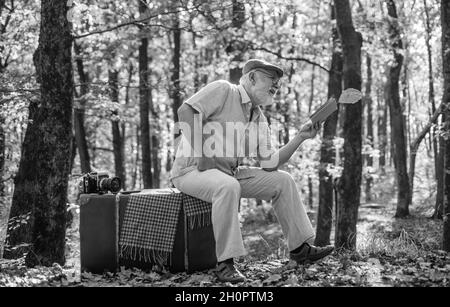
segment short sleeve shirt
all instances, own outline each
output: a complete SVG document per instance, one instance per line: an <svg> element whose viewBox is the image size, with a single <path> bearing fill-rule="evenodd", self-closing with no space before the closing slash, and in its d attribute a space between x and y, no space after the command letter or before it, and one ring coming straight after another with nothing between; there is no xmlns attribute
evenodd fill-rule
<svg viewBox="0 0 450 307"><path fill-rule="evenodd" d="M267 120L259 107L253 107L250 99L242 85L236 85L224 80L219 80L208 84L185 102L198 112L198 121L203 133L203 139L200 148L192 148L186 135L186 131L183 132L175 154L175 160L170 175L171 179L181 176L197 168L198 157L202 154L209 157L214 157L216 168L232 176L236 168L245 157L264 159L270 157L274 151L270 138L270 132Z"/></svg>

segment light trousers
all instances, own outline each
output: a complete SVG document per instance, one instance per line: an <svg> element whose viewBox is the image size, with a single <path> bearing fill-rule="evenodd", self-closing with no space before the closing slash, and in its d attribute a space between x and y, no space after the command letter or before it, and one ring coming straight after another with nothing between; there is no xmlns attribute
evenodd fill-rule
<svg viewBox="0 0 450 307"><path fill-rule="evenodd" d="M184 193L208 202L212 203L212 223L216 246L216 255L219 262L231 258L239 257L246 254L241 233L238 210L240 198L254 198L268 201L272 201L273 208L288 244L289 250L293 250L305 242L310 242L314 236L314 230L306 213L294 180L290 174L281 170L270 172L258 168L250 167L248 168L240 168L234 177L226 174L216 169L211 169L203 171L194 170L172 180L175 187Z"/></svg>

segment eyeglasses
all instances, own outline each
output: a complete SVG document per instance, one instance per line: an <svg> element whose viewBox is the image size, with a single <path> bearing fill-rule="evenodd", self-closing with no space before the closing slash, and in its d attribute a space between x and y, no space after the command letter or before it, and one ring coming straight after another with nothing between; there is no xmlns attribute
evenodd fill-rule
<svg viewBox="0 0 450 307"><path fill-rule="evenodd" d="M256 71L261 72L261 73L272 81L272 85L278 88L281 86L281 79L278 78L262 70L257 69L253 70Z"/></svg>

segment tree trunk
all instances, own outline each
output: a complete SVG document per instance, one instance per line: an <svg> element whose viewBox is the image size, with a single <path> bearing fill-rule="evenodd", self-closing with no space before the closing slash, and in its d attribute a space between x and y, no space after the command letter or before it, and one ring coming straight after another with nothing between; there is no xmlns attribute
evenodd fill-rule
<svg viewBox="0 0 450 307"><path fill-rule="evenodd" d="M7 216L8 207L5 195L5 167L4 169L5 163L5 136L3 128L4 122L4 118L0 113L0 220L4 220ZM0 233L0 259L3 259L4 241L5 230L1 228Z"/></svg>
<svg viewBox="0 0 450 307"><path fill-rule="evenodd" d="M338 112L336 112L327 119L324 124L323 133L323 140L321 146L319 174L319 205L318 209L315 245L322 246L330 244L330 237L332 225L333 195L333 176L326 170L329 165L334 166L335 160L335 153L333 141L336 134L337 123L338 119ZM334 26L332 30L333 46L332 57L328 83L328 98L335 97L337 100L340 96L342 91L342 73L343 59L337 30ZM335 20L334 6L331 6L331 19Z"/></svg>
<svg viewBox="0 0 450 307"><path fill-rule="evenodd" d="M437 191L435 205L435 209L433 214L433 218L438 219L442 219L443 199L443 186L443 164L441 163L443 155L438 149L438 141L439 137L436 136L435 127L431 127L431 132L430 136L432 141L435 165L435 173L437 184ZM434 85L433 69L432 60L432 48L430 43L432 30L430 22L429 10L427 4L426 0L423 0L424 5L425 17L425 23L426 33L425 40L427 52L428 64L428 74L429 96L429 101L431 108L431 113L434 114L436 110L435 102ZM443 147L439 146L439 150ZM413 193L412 189L410 193Z"/></svg>
<svg viewBox="0 0 450 307"><path fill-rule="evenodd" d="M418 150L421 142L430 130L432 126L437 120L439 116L442 111L442 106L440 106L434 113L428 123L422 130L418 135L416 139L411 143L410 154L410 164L409 177L410 195L409 193L410 198L409 203L412 203L414 187L415 166L416 156Z"/></svg>
<svg viewBox="0 0 450 307"><path fill-rule="evenodd" d="M370 55L367 55L366 58L367 72L367 76L365 96L365 104L367 108L367 119L366 123L367 127L367 144L373 149L373 128L372 105L371 89L372 83L372 76L371 59ZM366 174L366 179L365 194L366 202L372 201L371 192L371 186L373 181L372 174L373 158L368 153L366 156L366 165L367 169Z"/></svg>
<svg viewBox="0 0 450 307"><path fill-rule="evenodd" d="M71 174L73 172L73 168L75 164L76 153L77 149L77 145L75 135L73 135L72 140L72 148L70 160L70 165L69 169Z"/></svg>
<svg viewBox="0 0 450 307"><path fill-rule="evenodd" d="M5 189L4 178L5 172L4 174L5 168L5 135L3 127L5 122L5 120L1 113L0 116L0 213L4 206L3 198L5 195Z"/></svg>
<svg viewBox="0 0 450 307"><path fill-rule="evenodd" d="M149 79L148 56L148 40L145 30L141 29L142 36L139 48L139 92L140 104L139 102L140 110L140 129L142 161L142 176L144 189L151 188L153 185L151 163L150 131L149 114L150 88ZM145 15L147 8L146 1L139 0L139 11L141 15Z"/></svg>
<svg viewBox="0 0 450 307"><path fill-rule="evenodd" d="M399 91L399 79L403 61L403 56L401 51L403 48L399 30L398 19L394 0L386 0L388 12L390 18L389 29L391 44L394 60L389 69L388 80L386 86L386 99L389 105L392 148L394 164L396 171L398 189L397 198L397 207L395 217L401 218L409 215L409 209L410 189L406 163L407 163L406 141L405 136L403 110L400 102Z"/></svg>
<svg viewBox="0 0 450 307"><path fill-rule="evenodd" d="M5 133L4 129L5 121L4 115L0 111L0 220L6 217L8 211L5 192L5 156L6 152ZM0 76L6 69L8 64L7 60L4 60L1 58L1 54L4 48L3 46L0 46ZM3 242L4 236L4 230L0 230L0 240L2 240L0 243L0 259L3 258L3 250L4 246ZM5 23L0 26L0 33L3 34L6 32L6 28L7 24ZM0 3L0 18L5 4L3 0L3 3Z"/></svg>
<svg viewBox="0 0 450 307"><path fill-rule="evenodd" d="M308 114L311 114L313 102L314 100L314 92L315 70L315 66L312 66L312 69L310 83L310 92L308 108ZM313 187L312 180L311 176L308 176L308 205L311 209L313 206ZM317 34L317 30L316 28L316 32Z"/></svg>
<svg viewBox="0 0 450 307"><path fill-rule="evenodd" d="M385 174L386 158L387 136L387 126L388 108L385 101L381 98L379 93L377 91L378 103L378 148L380 152L379 159L379 167L382 174Z"/></svg>
<svg viewBox="0 0 450 307"><path fill-rule="evenodd" d="M444 82L443 101L444 109L443 120L445 132L447 136L450 132L450 51L450 0L441 0L441 6L442 46L443 70ZM444 223L443 228L443 249L448 252L450 252L450 139L448 136L445 140L445 146L444 150L445 154L444 166L445 166L444 180L445 184L444 195L444 215L443 219Z"/></svg>
<svg viewBox="0 0 450 307"><path fill-rule="evenodd" d="M10 210L6 240L4 252L4 258L11 259L22 257L30 250L30 245L32 241L32 215L35 203L40 195L34 195L33 188L37 179L36 169L34 168L34 164L38 159L32 155L34 151L32 144L39 135L35 125L38 125L37 121L39 101L32 99L29 105L29 113L28 124L22 146L22 153L18 171L14 179L14 189L13 198ZM39 65L37 62L35 65Z"/></svg>
<svg viewBox="0 0 450 307"><path fill-rule="evenodd" d="M6 155L5 146L5 133L4 128L5 120L4 116L0 111L0 219L3 220L2 218L7 214L7 205L5 197L5 167L5 153ZM5 71L8 65L8 61L1 58L5 46L0 46L0 75ZM0 24L0 36L6 33L7 24L10 23L5 20L4 22ZM0 4L0 17L4 17L2 15L5 4L4 0ZM0 244L0 260L3 256L3 241ZM0 240L3 240L3 230L0 230ZM7 16L10 18L12 11ZM9 9L14 10L14 8L12 7Z"/></svg>
<svg viewBox="0 0 450 307"><path fill-rule="evenodd" d="M152 160L153 175L152 184L153 182L152 188L160 188L160 181L161 165L159 156L160 142L158 135L160 134L159 119L159 114L155 108L153 101L152 93L150 88L149 99L150 97L150 109L152 117L152 121L153 123L151 136Z"/></svg>
<svg viewBox="0 0 450 307"><path fill-rule="evenodd" d="M127 155L124 154L127 150L127 141L129 138L130 144L130 156L128 160L132 166L133 164L133 160L131 154L134 152L133 147L133 139L131 134L128 138L126 132L129 126L133 127L133 124L129 123L128 125L124 120L121 125L121 135L123 151L123 157L124 173L126 178L127 170ZM130 89L132 82L134 71L134 67L132 63L129 63L127 84L125 90L125 108L130 107ZM134 185L127 185L123 187L123 190L129 189L130 190L134 190Z"/></svg>
<svg viewBox="0 0 450 307"><path fill-rule="evenodd" d="M16 236L15 232L10 234L9 240L13 243L21 243L24 238L26 243L32 243L26 258L26 264L30 266L39 265L50 266L54 263L64 264L67 192L71 153L72 131L73 81L71 54L71 27L66 17L68 9L65 2L54 0L41 0L41 19L39 45L36 56L39 74L41 98L39 102L33 102L30 106L30 113L32 121L27 128L27 135L22 146L22 153L18 175L16 178L10 219L31 210L31 217L27 227L20 227L16 229L32 229L32 234L18 230L24 236Z"/></svg>
<svg viewBox="0 0 450 307"><path fill-rule="evenodd" d="M139 159L140 145L140 131L139 124L136 128L136 143L135 156L135 160L132 167L133 167L132 176L132 181L130 189L134 190L136 187L138 171L138 167L140 163Z"/></svg>
<svg viewBox="0 0 450 307"><path fill-rule="evenodd" d="M344 162L342 174L338 186L338 211L335 244L336 247L341 247L354 250L356 247L356 225L360 200L362 167L361 146L362 142L361 133L361 116L362 110L361 101L351 105L344 105L345 122L343 127L344 147ZM343 55L343 76L344 88L353 88L361 91L361 55L362 37L360 33L355 31L353 25L350 5L348 0L334 0L338 32L342 43Z"/></svg>
<svg viewBox="0 0 450 307"><path fill-rule="evenodd" d="M243 42L238 42L237 38L232 37L232 40L228 46L226 52L234 54L232 61L230 72L230 82L235 84L239 84L240 77L242 76L242 68L238 65L242 62L245 49ZM232 27L238 32L241 28L245 21L245 6L243 0L232 0Z"/></svg>
<svg viewBox="0 0 450 307"><path fill-rule="evenodd" d="M434 211L432 217L435 219L443 219L444 195L444 191L445 187L444 180L444 163L445 141L441 134L438 138L438 147L439 145L438 155L436 159L436 181L437 185L436 194L436 199Z"/></svg>
<svg viewBox="0 0 450 307"><path fill-rule="evenodd" d="M167 152L166 163L165 168L166 172L170 172L171 168L172 170L173 162L173 157L172 153L171 148L175 148L174 147L169 139L166 144L167 148L168 148ZM168 119L166 123L167 131L170 131L170 125Z"/></svg>
<svg viewBox="0 0 450 307"><path fill-rule="evenodd" d="M284 119L284 124L283 131L284 129L283 138L283 144L285 145L289 142L290 138L290 133L289 133L291 125L291 115L290 117L291 111L291 101L285 100L284 103L283 107L284 113L283 117ZM294 73L293 66L291 66L290 72L288 77L289 81L291 84L292 76ZM290 93L292 88L288 88L288 93Z"/></svg>
<svg viewBox="0 0 450 307"><path fill-rule="evenodd" d="M314 90L315 72L315 66L312 66L312 69L310 83L310 93L308 109L308 114L311 114L312 106L314 98Z"/></svg>
<svg viewBox="0 0 450 307"><path fill-rule="evenodd" d="M80 162L81 169L82 173L86 173L91 172L90 159L86 137L86 132L84 124L85 109L85 105L86 101L85 96L89 90L89 78L88 74L84 70L84 66L82 57L80 47L77 43L74 43L74 49L76 56L76 64L79 77L80 85L80 94L79 105L74 108L74 125L75 135Z"/></svg>
<svg viewBox="0 0 450 307"><path fill-rule="evenodd" d="M194 78L193 82L194 88L194 92L196 92L200 90L201 84L201 80L199 70L200 68L199 59L201 56L201 54L195 54L194 57L194 69ZM197 51L198 49L196 41L196 34L193 30L192 35L192 48ZM190 26L192 27L192 19L191 22Z"/></svg>
<svg viewBox="0 0 450 307"><path fill-rule="evenodd" d="M172 66L171 75L171 97L173 100L172 110L173 108L174 123L178 122L178 117L177 110L181 105L182 101L181 97L180 76L180 69L181 47L181 35L180 22L178 14L174 14L173 19L173 48ZM174 135L174 140L180 135L179 131Z"/></svg>
<svg viewBox="0 0 450 307"><path fill-rule="evenodd" d="M112 119L111 121L113 142L113 150L115 170L115 175L121 179L122 187L125 191L126 187L126 178L124 164L124 144L119 125L120 120L118 117L119 113L119 109L114 109L112 113ZM111 101L117 104L119 103L118 72L117 70L108 70L109 80L109 85L110 97Z"/></svg>
<svg viewBox="0 0 450 307"><path fill-rule="evenodd" d="M314 201L313 192L313 184L311 176L309 176L308 179L308 202L309 208L313 209L313 199Z"/></svg>

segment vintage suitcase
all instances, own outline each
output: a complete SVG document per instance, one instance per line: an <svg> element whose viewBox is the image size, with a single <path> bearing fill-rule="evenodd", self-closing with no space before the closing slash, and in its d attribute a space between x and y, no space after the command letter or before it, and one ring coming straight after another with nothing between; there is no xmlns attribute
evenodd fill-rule
<svg viewBox="0 0 450 307"><path fill-rule="evenodd" d="M110 194L81 194L79 199L80 207L80 254L82 271L87 271L95 273L101 273L105 271L116 271L120 266L135 267L142 269L150 269L155 263L119 258L119 238L122 228L128 201L131 194L124 192L116 195ZM212 268L216 265L215 242L211 225L200 227L188 227L186 209L188 196L170 189L174 193L179 193L181 204L172 252L171 261L168 265L168 269L172 272L186 271L191 272ZM163 191L167 193L168 189L148 191L157 193ZM196 200L190 197L189 201Z"/></svg>

